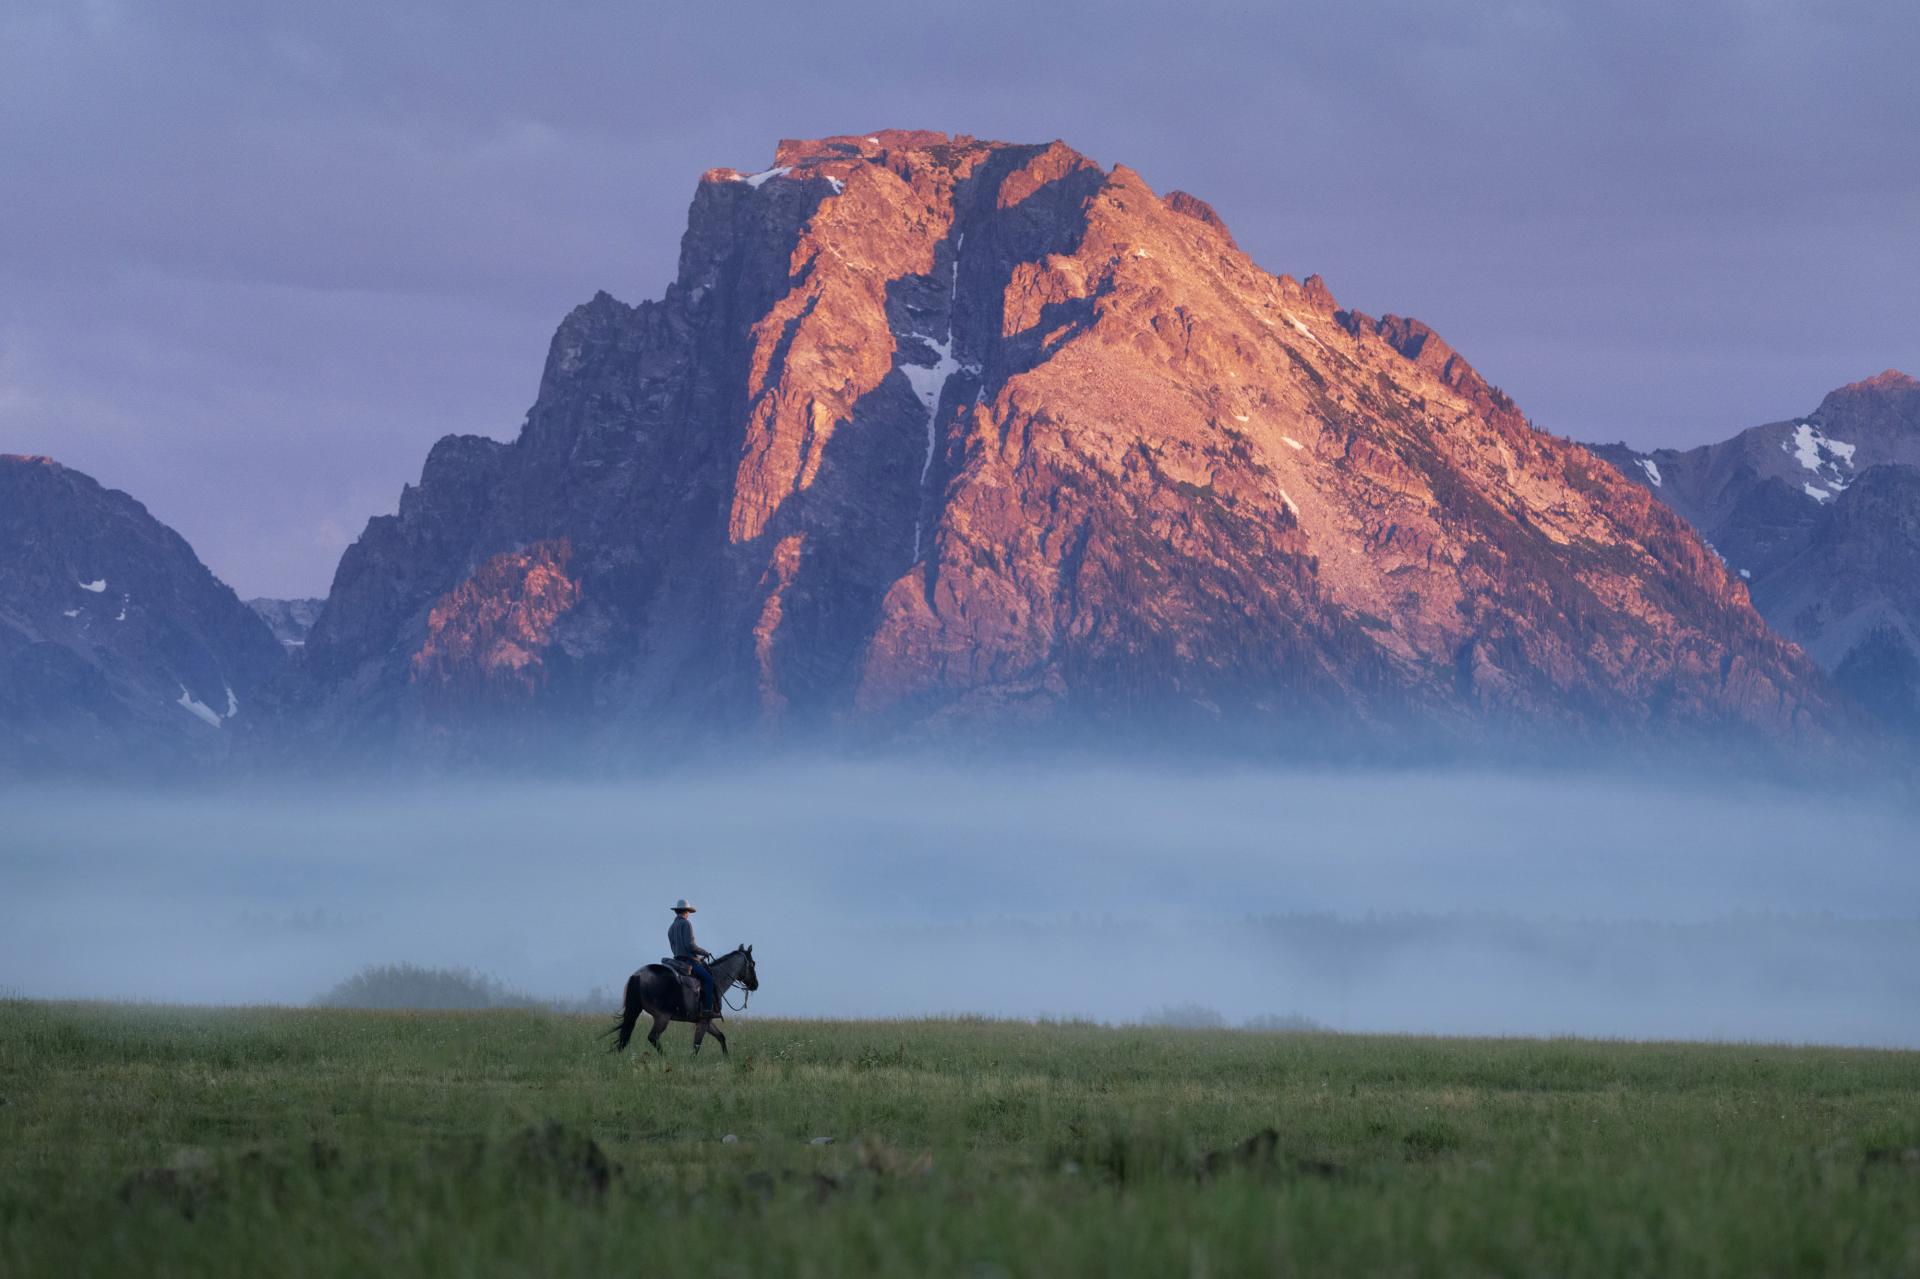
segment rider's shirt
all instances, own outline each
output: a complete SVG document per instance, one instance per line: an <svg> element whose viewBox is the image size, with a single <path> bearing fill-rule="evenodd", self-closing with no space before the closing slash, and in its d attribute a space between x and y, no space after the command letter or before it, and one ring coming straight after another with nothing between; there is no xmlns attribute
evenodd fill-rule
<svg viewBox="0 0 1920 1279"><path fill-rule="evenodd" d="M677 916L669 927L668 936L671 952L676 959L699 960L704 953L696 944L690 919L685 916Z"/></svg>

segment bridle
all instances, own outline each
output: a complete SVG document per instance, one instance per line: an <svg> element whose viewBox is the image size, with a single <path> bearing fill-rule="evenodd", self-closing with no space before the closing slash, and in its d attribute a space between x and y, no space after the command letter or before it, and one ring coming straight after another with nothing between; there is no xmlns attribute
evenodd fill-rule
<svg viewBox="0 0 1920 1279"><path fill-rule="evenodd" d="M729 991L723 990L720 995L721 1001L728 1010L737 1012L746 1010L752 990L741 981L740 986L743 992L741 1004L736 1007L726 1002ZM753 968L753 961L750 954L746 954L747 968Z"/></svg>

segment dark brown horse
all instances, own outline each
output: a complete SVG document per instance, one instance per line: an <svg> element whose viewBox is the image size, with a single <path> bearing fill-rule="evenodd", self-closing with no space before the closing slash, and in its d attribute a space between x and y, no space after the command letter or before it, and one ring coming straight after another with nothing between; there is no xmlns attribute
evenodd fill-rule
<svg viewBox="0 0 1920 1279"><path fill-rule="evenodd" d="M628 1046L641 1013L651 1015L654 1024L646 1040L661 1054L660 1035L670 1021L694 1021L693 1053L698 1054L703 1038L710 1033L720 1045L724 1056L728 1054L726 1037L714 1023L720 1014L709 1015L687 1011L680 977L662 964L651 964L632 973L626 985L622 1015L608 1033L616 1037L611 1051L620 1051ZM751 946L741 946L707 965L714 979L717 999L721 998L736 983L751 993L759 988Z"/></svg>

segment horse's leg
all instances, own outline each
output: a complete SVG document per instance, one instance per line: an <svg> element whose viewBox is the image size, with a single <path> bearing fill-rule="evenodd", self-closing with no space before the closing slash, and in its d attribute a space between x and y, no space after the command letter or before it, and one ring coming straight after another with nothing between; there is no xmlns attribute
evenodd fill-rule
<svg viewBox="0 0 1920 1279"><path fill-rule="evenodd" d="M692 1052L694 1056L698 1056L703 1039L708 1032L711 1024L704 1019L696 1022L696 1028L694 1032Z"/></svg>
<svg viewBox="0 0 1920 1279"><path fill-rule="evenodd" d="M653 1019L652 1029L648 1037L648 1041L658 1054L663 1054L664 1050L660 1043L660 1037L669 1020L666 1014L655 1011L650 1014Z"/></svg>
<svg viewBox="0 0 1920 1279"><path fill-rule="evenodd" d="M707 1028L709 1033L716 1039L720 1046L724 1057L730 1057L726 1037L717 1025L709 1024Z"/></svg>

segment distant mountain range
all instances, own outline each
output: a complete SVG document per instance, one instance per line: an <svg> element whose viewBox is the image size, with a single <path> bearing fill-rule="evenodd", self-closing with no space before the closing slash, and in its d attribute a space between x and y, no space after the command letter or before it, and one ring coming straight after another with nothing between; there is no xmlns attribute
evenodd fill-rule
<svg viewBox="0 0 1920 1279"><path fill-rule="evenodd" d="M1691 449L1638 452L1622 444L1595 446L1598 452L1689 520L1749 585L1755 605L1778 632L1799 644L1868 710L1890 725L1920 733L1920 381L1896 370L1835 390L1810 414L1745 430L1727 440Z"/></svg>
<svg viewBox="0 0 1920 1279"><path fill-rule="evenodd" d="M766 171L709 170L693 198L678 275L662 299L630 307L602 293L564 319L550 348L538 398L516 440L443 438L392 515L376 516L342 559L327 601L238 601L190 701L269 684L256 730L263 749L289 758L464 757L533 750L672 751L691 741L833 735L868 741L1041 738L1206 742L1311 754L1337 739L1475 747L1495 740L1617 742L1695 733L1777 743L1826 743L1855 731L1858 716L1818 667L1755 614L1744 583L1688 524L1695 520L1737 569L1760 570L1764 520L1746 542L1715 531L1708 513L1742 507L1676 455L1599 450L1638 484L1578 445L1542 432L1426 325L1342 309L1322 280L1270 275L1247 258L1210 207L1184 192L1158 196L1128 168L1102 169L1063 144L1013 145L915 131L784 142ZM58 629L59 578L100 573L72 542L93 501L74 476L73 511L6 520L2 542L33 541L45 572L0 579L0 622L84 665L102 662L97 636ZM1855 473L1882 459L1859 411L1795 424L1790 462L1833 500L1799 497L1823 528L1846 510L1877 526L1911 498ZM172 698L185 658L157 650L115 696L132 718L185 716L181 731L219 730ZM1831 524L1829 554L1856 559L1876 532ZM178 539L178 575L205 572ZM124 537L164 540L165 529L127 526Z"/></svg>
<svg viewBox="0 0 1920 1279"><path fill-rule="evenodd" d="M307 635L325 604L325 599L311 598L282 599L270 598L254 598L244 602L268 625L276 639L287 649L296 649L304 647Z"/></svg>

